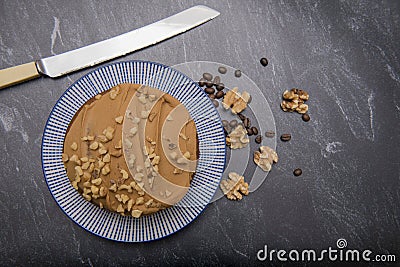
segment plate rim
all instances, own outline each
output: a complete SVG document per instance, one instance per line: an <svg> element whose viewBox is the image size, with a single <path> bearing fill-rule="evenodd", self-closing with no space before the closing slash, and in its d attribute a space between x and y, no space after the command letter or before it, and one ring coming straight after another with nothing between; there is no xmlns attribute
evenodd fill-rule
<svg viewBox="0 0 400 267"><path fill-rule="evenodd" d="M132 241L128 240L118 239L101 235L85 227L72 218L60 204L50 188L46 173L44 166L44 152L43 150L46 130L49 124L50 120L61 100L71 88L77 84L86 77L104 68L115 65L122 64L142 63L143 64L148 63L171 69L191 81L192 81L195 86L200 89L201 93L205 96L211 104L211 106L215 109L211 99L207 95L198 84L198 83L188 76L180 71L174 68L164 64L152 61L144 60L124 60L122 61L112 62L99 66L92 70L86 73L81 76L71 84L68 87L58 98L56 102L53 106L46 120L44 128L43 128L41 144L41 166L43 174L43 177L46 183L46 185L52 197L61 211L73 222L81 228L86 231L98 237L116 242L125 243L140 243L156 241L166 238L176 233L185 228L198 218L205 210L217 192L218 186L217 186L208 203L204 205L200 212L191 219L188 223L177 229L165 235L157 237L152 239L140 240L137 241L133 240ZM223 128L221 118L219 112L216 110L217 117L219 118L219 128L223 134ZM223 165L225 169L226 163L226 149L224 149L224 163ZM218 183L219 184L221 180L223 175L223 170L219 176ZM108 212L113 213L112 210ZM103 91L109 90L109 88ZM92 205L97 206L92 203Z"/></svg>

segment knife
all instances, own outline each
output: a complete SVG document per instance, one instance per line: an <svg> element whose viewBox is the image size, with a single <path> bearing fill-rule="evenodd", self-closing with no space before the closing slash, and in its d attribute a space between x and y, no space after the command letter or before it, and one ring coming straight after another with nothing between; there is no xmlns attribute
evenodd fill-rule
<svg viewBox="0 0 400 267"><path fill-rule="evenodd" d="M143 27L103 41L57 55L45 58L32 62L0 70L0 89L38 77L42 75L53 78L57 77L119 57L143 48L150 46L200 25L218 16L221 13L206 6L199 5L188 9L169 17Z"/></svg>

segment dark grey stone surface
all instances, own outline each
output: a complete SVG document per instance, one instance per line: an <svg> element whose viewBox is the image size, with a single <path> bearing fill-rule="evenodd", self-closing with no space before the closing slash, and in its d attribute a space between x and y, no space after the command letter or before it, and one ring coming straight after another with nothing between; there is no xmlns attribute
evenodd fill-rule
<svg viewBox="0 0 400 267"><path fill-rule="evenodd" d="M222 12L218 18L189 32L117 60L143 59L171 65L194 60L207 60L221 62L239 68L256 82L266 95L275 117L278 134L289 132L294 136L289 143L278 142L279 161L261 188L238 203L222 199L212 204L192 224L170 237L154 242L142 244L124 244L101 239L80 228L64 215L49 193L41 169L40 151L42 132L51 109L61 95L72 82L93 69L86 69L58 79L42 78L0 91L0 265L167 265L259 265L255 254L266 245L271 249L326 249L330 246L336 248L336 239L345 238L350 249L370 249L375 254L396 254L398 264L400 260L400 165L399 154L400 118L400 1L212 1L202 2ZM195 1L0 1L0 69L60 53L129 31L199 3ZM304 88L310 92L310 123L304 123L297 114L283 113L279 107L281 92L292 87ZM295 178L291 172L297 167L303 168L303 175ZM265 68L258 62L264 55L271 63Z"/></svg>

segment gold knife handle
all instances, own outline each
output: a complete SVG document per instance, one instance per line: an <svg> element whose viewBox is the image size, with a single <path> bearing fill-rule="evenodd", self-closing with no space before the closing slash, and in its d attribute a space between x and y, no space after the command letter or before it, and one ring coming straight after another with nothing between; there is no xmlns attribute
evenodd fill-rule
<svg viewBox="0 0 400 267"><path fill-rule="evenodd" d="M39 77L40 75L36 67L36 66L35 62L31 62L29 63L28 63L0 70L0 89L8 87L28 80Z"/></svg>

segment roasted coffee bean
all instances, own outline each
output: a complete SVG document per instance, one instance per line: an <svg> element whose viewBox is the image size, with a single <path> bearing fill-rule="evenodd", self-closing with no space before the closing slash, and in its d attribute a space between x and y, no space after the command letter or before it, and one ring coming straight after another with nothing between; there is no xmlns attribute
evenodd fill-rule
<svg viewBox="0 0 400 267"><path fill-rule="evenodd" d="M285 142L291 140L291 135L289 134L282 134L280 138L281 140Z"/></svg>
<svg viewBox="0 0 400 267"><path fill-rule="evenodd" d="M211 88L213 86L213 82L211 81L206 81L205 84L207 88Z"/></svg>
<svg viewBox="0 0 400 267"><path fill-rule="evenodd" d="M243 115L239 113L238 115L241 120L244 121L246 117Z"/></svg>
<svg viewBox="0 0 400 267"><path fill-rule="evenodd" d="M229 123L230 127L234 128L238 125L238 121L236 120L231 120Z"/></svg>
<svg viewBox="0 0 400 267"><path fill-rule="evenodd" d="M306 113L302 115L302 120L306 122L308 122L310 120L310 116Z"/></svg>
<svg viewBox="0 0 400 267"><path fill-rule="evenodd" d="M225 94L223 91L218 91L215 95L216 98L218 99L222 98Z"/></svg>
<svg viewBox="0 0 400 267"><path fill-rule="evenodd" d="M235 77L239 78L240 76L241 78L241 71L240 70L236 70L234 73Z"/></svg>
<svg viewBox="0 0 400 267"><path fill-rule="evenodd" d="M249 136L253 135L252 129L251 128L247 128L246 130L248 135Z"/></svg>
<svg viewBox="0 0 400 267"><path fill-rule="evenodd" d="M260 144L262 141L262 137L263 136L259 135L255 138L255 142L258 144Z"/></svg>
<svg viewBox="0 0 400 267"><path fill-rule="evenodd" d="M294 170L293 174L296 176L300 176L302 174L302 170L299 168L298 168Z"/></svg>
<svg viewBox="0 0 400 267"><path fill-rule="evenodd" d="M219 102L217 100L213 99L212 101L215 107L217 108L219 106Z"/></svg>
<svg viewBox="0 0 400 267"><path fill-rule="evenodd" d="M215 99L216 98L215 94L210 94L208 95L210 99Z"/></svg>
<svg viewBox="0 0 400 267"><path fill-rule="evenodd" d="M215 90L214 88L205 88L204 91L208 94L214 94Z"/></svg>
<svg viewBox="0 0 400 267"><path fill-rule="evenodd" d="M212 81L213 77L212 74L208 73L203 73L203 78L208 81Z"/></svg>
<svg viewBox="0 0 400 267"><path fill-rule="evenodd" d="M216 89L219 91L223 90L225 88L223 83L219 83L215 85Z"/></svg>
<svg viewBox="0 0 400 267"><path fill-rule="evenodd" d="M201 78L198 83L200 87L204 87L205 85L206 80L203 78Z"/></svg>
<svg viewBox="0 0 400 267"><path fill-rule="evenodd" d="M260 62L262 65L263 67L264 65L264 67L268 65L268 60L266 58L262 58L261 57Z"/></svg>
<svg viewBox="0 0 400 267"><path fill-rule="evenodd" d="M225 127L229 125L229 122L226 120L222 120L222 124L224 128Z"/></svg>
<svg viewBox="0 0 400 267"><path fill-rule="evenodd" d="M249 128L251 125L250 119L246 117L243 121L245 128Z"/></svg>
<svg viewBox="0 0 400 267"><path fill-rule="evenodd" d="M257 128L253 126L252 128L251 126L252 131L254 135L258 135L258 129Z"/></svg>
<svg viewBox="0 0 400 267"><path fill-rule="evenodd" d="M266 137L271 138L275 136L275 132L271 131L267 131L265 134Z"/></svg>
<svg viewBox="0 0 400 267"><path fill-rule="evenodd" d="M221 81L220 77L219 76L215 76L213 81L214 85L216 85L220 83Z"/></svg>
<svg viewBox="0 0 400 267"><path fill-rule="evenodd" d="M226 74L227 70L227 68L225 67L221 66L218 68L218 72L222 74Z"/></svg>

